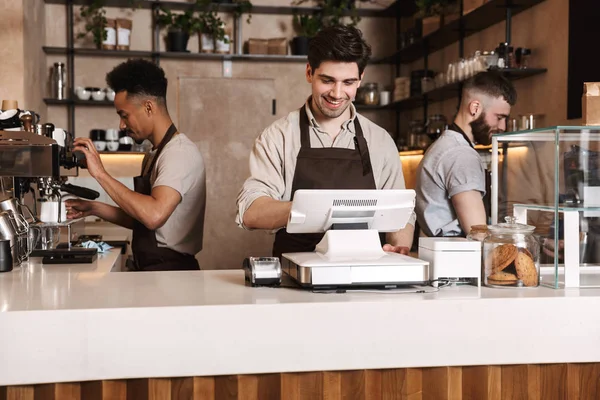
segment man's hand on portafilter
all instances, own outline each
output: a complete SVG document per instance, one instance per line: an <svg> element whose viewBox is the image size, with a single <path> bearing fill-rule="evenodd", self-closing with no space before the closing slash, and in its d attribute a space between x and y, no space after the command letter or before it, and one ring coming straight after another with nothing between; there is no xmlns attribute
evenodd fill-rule
<svg viewBox="0 0 600 400"><path fill-rule="evenodd" d="M94 202L80 199L71 199L65 201L65 205L67 214L67 219L76 219L92 215L93 207L93 203Z"/></svg>
<svg viewBox="0 0 600 400"><path fill-rule="evenodd" d="M81 151L85 156L87 169L92 177L96 179L105 172L100 156L93 143L91 139L87 138L76 138L74 142L74 151Z"/></svg>
<svg viewBox="0 0 600 400"><path fill-rule="evenodd" d="M388 252L392 252L400 254L408 255L410 250L408 247L402 246L396 246L388 244L383 245L383 251Z"/></svg>

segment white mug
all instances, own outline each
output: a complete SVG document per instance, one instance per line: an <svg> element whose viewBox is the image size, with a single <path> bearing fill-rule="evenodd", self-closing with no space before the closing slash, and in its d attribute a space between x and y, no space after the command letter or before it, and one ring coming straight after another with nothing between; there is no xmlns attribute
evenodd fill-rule
<svg viewBox="0 0 600 400"><path fill-rule="evenodd" d="M59 128L56 128L53 132L53 138L57 143L59 146L64 147L65 145L66 133L63 129Z"/></svg>
<svg viewBox="0 0 600 400"><path fill-rule="evenodd" d="M40 202L40 212L39 219L43 222L50 223L54 223L58 222L58 208L59 202L55 201ZM60 222L66 222L66 209L63 201L60 208Z"/></svg>
<svg viewBox="0 0 600 400"><path fill-rule="evenodd" d="M107 141L118 141L119 139L119 131L116 129L108 129L106 130L105 139Z"/></svg>

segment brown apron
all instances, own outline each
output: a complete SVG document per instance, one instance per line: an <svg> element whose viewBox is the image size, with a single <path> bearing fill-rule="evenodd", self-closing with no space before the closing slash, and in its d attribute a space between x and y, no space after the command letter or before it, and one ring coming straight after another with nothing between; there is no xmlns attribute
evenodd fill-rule
<svg viewBox="0 0 600 400"><path fill-rule="evenodd" d="M134 220L132 246L132 250L134 257L134 269L141 271L199 270L198 262L193 255L181 253L171 249L163 247L159 247L156 238L156 232L145 227L141 222ZM142 165L142 174L134 179L134 186L135 192L145 195L151 195L152 188L151 181L151 174L161 152L165 146L172 138L177 131L176 127L172 124L167 131L163 139L158 146L149 168L146 171L147 158Z"/></svg>
<svg viewBox="0 0 600 400"><path fill-rule="evenodd" d="M367 143L357 116L354 120L355 134L355 149L336 148L332 147L324 148L311 148L308 117L304 105L300 110L300 123L301 145L297 158L292 187L292 200L296 191L302 189L376 189ZM280 257L282 253L299 252L312 252L325 233L295 234L290 234L283 228L276 233L273 249L273 256ZM385 235L380 236L384 241Z"/></svg>

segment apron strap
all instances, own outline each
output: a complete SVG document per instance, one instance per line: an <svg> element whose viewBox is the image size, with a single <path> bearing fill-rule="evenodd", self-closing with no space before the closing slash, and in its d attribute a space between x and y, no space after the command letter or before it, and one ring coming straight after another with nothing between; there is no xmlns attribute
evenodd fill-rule
<svg viewBox="0 0 600 400"><path fill-rule="evenodd" d="M474 148L474 146L472 142L469 139L463 129L458 126L454 121L448 128L450 130L460 133L467 142L471 147L472 148Z"/></svg>
<svg viewBox="0 0 600 400"><path fill-rule="evenodd" d="M165 135L161 141L158 146L155 154L147 171L150 173L153 169L161 152L166 145L172 138L177 131L177 129L173 123L172 123L168 129ZM146 166L148 161L148 157L146 157L143 162L141 176L143 176L146 170Z"/></svg>
<svg viewBox="0 0 600 400"><path fill-rule="evenodd" d="M369 154L368 146L361 126L358 120L358 116L356 114L354 120L355 134L354 141L356 150L360 153L363 170L363 176L365 176L371 172L372 172L372 167ZM301 148L310 148L309 122L306 110L306 104L299 109L300 115Z"/></svg>

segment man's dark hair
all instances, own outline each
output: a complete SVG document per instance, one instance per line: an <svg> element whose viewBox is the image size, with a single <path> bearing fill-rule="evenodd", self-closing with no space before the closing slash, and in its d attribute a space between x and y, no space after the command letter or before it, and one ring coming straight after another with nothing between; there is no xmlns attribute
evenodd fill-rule
<svg viewBox="0 0 600 400"><path fill-rule="evenodd" d="M131 59L118 65L110 72L106 76L106 81L109 87L113 89L116 93L123 91L127 91L128 96L147 96L156 97L159 102L166 103L167 81L164 70L152 62L141 59Z"/></svg>
<svg viewBox="0 0 600 400"><path fill-rule="evenodd" d="M371 56L371 48L364 39L360 30L351 26L337 25L322 29L315 37L311 39L308 52L308 61L313 73L324 61L352 62L356 62L361 76Z"/></svg>
<svg viewBox="0 0 600 400"><path fill-rule="evenodd" d="M500 73L495 71L485 71L477 74L465 82L463 89L463 92L474 91L480 92L494 98L498 98L502 97L506 102L512 106L516 103L517 97L516 91L511 81L510 81Z"/></svg>

